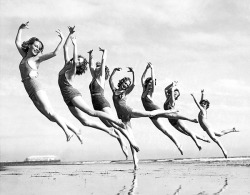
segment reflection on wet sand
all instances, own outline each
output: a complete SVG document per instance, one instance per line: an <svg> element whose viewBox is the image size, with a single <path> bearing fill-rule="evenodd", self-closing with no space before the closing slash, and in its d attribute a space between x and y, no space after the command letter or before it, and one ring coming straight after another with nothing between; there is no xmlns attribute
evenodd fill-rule
<svg viewBox="0 0 250 195"><path fill-rule="evenodd" d="M222 193L226 188L228 184L227 179L226 177L225 180L223 187L217 192L213 193L213 195L218 195ZM201 192L196 195L203 195L207 193L204 191Z"/></svg>
<svg viewBox="0 0 250 195"><path fill-rule="evenodd" d="M138 184L137 183L137 175L136 177L137 171L133 171L132 174L133 172L133 176L132 183L128 191L128 195L134 195ZM116 194L119 195L124 194L126 191L126 187L124 184L123 188Z"/></svg>

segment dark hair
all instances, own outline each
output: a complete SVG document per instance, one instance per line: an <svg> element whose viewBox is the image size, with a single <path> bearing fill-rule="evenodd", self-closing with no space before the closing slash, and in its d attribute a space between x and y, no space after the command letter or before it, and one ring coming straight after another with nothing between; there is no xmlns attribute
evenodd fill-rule
<svg viewBox="0 0 250 195"><path fill-rule="evenodd" d="M208 109L210 105L210 102L206 99L201 100L199 103L202 104L204 102L206 105L206 109Z"/></svg>
<svg viewBox="0 0 250 195"><path fill-rule="evenodd" d="M108 67L106 65L105 67L105 80L107 80L108 79L110 75L110 71Z"/></svg>
<svg viewBox="0 0 250 195"><path fill-rule="evenodd" d="M146 89L147 87L150 81L151 82L152 81L152 77L148 77L144 82ZM156 84L156 78L155 80L155 86Z"/></svg>
<svg viewBox="0 0 250 195"><path fill-rule="evenodd" d="M77 66L76 67L76 75L81 75L87 71L87 69L88 61L81 55L76 56L79 58L82 58L83 60L83 62L79 62L81 63ZM73 57L72 59L69 60L73 62Z"/></svg>
<svg viewBox="0 0 250 195"><path fill-rule="evenodd" d="M179 89L175 89L174 92L177 91L178 92L178 96L175 98L177 101L178 97L179 99L180 93ZM167 92L168 97L171 93L171 89L170 88Z"/></svg>
<svg viewBox="0 0 250 195"><path fill-rule="evenodd" d="M33 37L31 38L27 41L24 41L21 46L23 51L26 53L27 53L29 49L29 45L31 45L36 41L40 42L41 46L40 50L39 48L40 52L43 52L44 46L42 42L37 38L35 37Z"/></svg>
<svg viewBox="0 0 250 195"><path fill-rule="evenodd" d="M129 77L125 77L121 79L120 79L117 85L118 87L119 88L122 84L123 83L127 81L129 81L131 86L131 80Z"/></svg>

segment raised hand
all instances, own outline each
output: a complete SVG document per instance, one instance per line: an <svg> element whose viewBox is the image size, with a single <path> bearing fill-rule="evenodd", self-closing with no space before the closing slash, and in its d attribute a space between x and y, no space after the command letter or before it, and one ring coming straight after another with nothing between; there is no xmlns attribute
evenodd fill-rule
<svg viewBox="0 0 250 195"><path fill-rule="evenodd" d="M68 27L70 34L73 34L75 32L74 28L75 30L75 25L74 27L68 26Z"/></svg>
<svg viewBox="0 0 250 195"><path fill-rule="evenodd" d="M202 88L201 93L204 93L204 89L203 90Z"/></svg>
<svg viewBox="0 0 250 195"><path fill-rule="evenodd" d="M152 63L150 62L148 62L147 67L147 68L151 68L152 67Z"/></svg>
<svg viewBox="0 0 250 195"><path fill-rule="evenodd" d="M58 35L61 39L62 41L64 38L64 37L61 31L60 30L61 29L59 29L55 31L59 34Z"/></svg>
<svg viewBox="0 0 250 195"><path fill-rule="evenodd" d="M92 49L86 53L90 53L88 54L91 55L93 51L93 49Z"/></svg>
<svg viewBox="0 0 250 195"><path fill-rule="evenodd" d="M99 51L100 51L104 52L105 50L100 47L99 46Z"/></svg>
<svg viewBox="0 0 250 195"><path fill-rule="evenodd" d="M134 72L132 67L126 67L128 68L128 72Z"/></svg>
<svg viewBox="0 0 250 195"><path fill-rule="evenodd" d="M30 29L28 27L29 21L20 25L19 29Z"/></svg>
<svg viewBox="0 0 250 195"><path fill-rule="evenodd" d="M116 68L114 68L114 71L121 71L123 69L119 67Z"/></svg>

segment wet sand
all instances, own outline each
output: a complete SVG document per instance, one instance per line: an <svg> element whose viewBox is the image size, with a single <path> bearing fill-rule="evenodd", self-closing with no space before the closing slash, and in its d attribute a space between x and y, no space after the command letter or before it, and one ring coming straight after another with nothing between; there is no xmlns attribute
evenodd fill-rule
<svg viewBox="0 0 250 195"><path fill-rule="evenodd" d="M140 163L140 168L134 173L132 163L122 162L108 163L81 164L73 165L74 164L60 165L12 166L1 167L0 176L0 195L6 195L23 194L27 195L32 194L79 194L83 195L93 194L97 195L138 194L144 195L179 194L187 195L192 194L219 194L234 195L238 194L242 195L246 194L250 194L250 164L242 161L233 162L231 161L224 162L216 161L212 162L180 161L171 162L151 161L145 161Z"/></svg>

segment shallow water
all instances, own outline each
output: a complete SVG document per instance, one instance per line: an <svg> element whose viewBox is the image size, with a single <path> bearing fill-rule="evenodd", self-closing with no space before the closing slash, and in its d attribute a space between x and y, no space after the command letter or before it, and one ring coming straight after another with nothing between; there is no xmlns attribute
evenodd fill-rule
<svg viewBox="0 0 250 195"><path fill-rule="evenodd" d="M131 163L115 162L81 164L49 165L23 166L10 166L2 167L2 171L0 171L0 195L25 194L25 195L34 194L79 194L83 195L94 194L98 195L139 194L143 195L180 194L186 195L193 194L219 194L234 195L238 194L242 195L246 194L250 194L250 172L249 161L236 160L232 161L207 161L198 161L194 160L178 161L167 161L162 160L158 161L145 161L140 163L138 171L133 171L133 166Z"/></svg>

